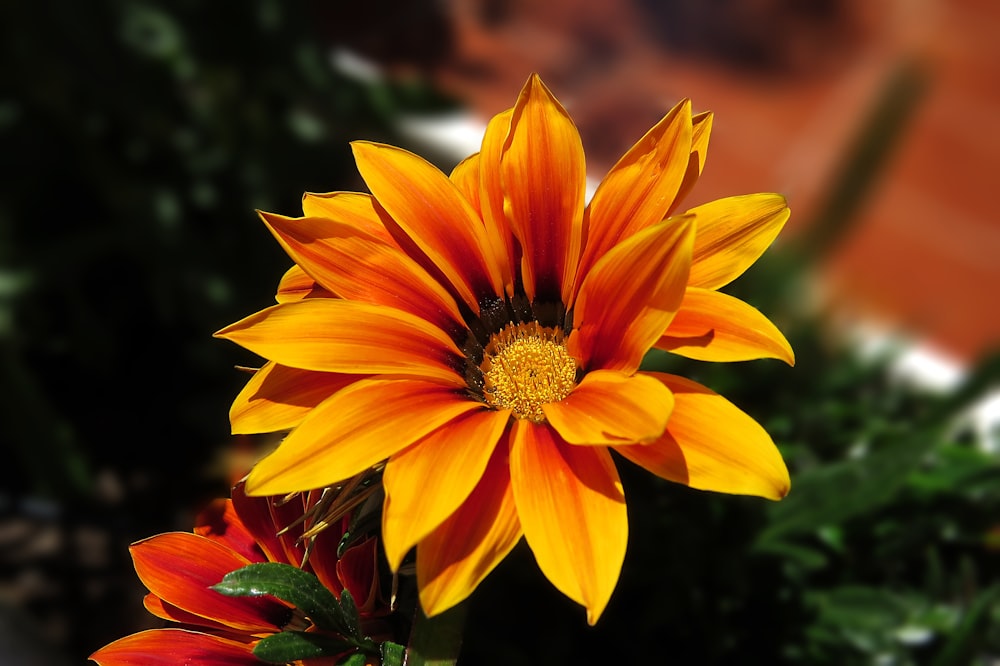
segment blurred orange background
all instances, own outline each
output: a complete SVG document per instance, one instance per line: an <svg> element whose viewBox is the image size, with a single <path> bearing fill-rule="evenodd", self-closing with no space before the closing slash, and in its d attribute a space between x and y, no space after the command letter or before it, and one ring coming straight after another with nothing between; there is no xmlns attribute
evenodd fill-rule
<svg viewBox="0 0 1000 666"><path fill-rule="evenodd" d="M712 110L716 114L708 165L689 203L756 191L779 191L788 197L794 214L780 243L792 241L815 225L834 224L836 233L817 230L814 236L824 243L811 302L852 325L858 322L918 341L947 362L968 366L1000 341L1000 310L992 306L1000 279L1000 231L992 200L1000 143L991 125L1000 114L1000 47L995 29L1000 23L1000 6L982 0L803 3L785 0L725 0L658 3L650 0L535 3L515 0L453 0L447 3L418 3L406 11L384 2L355 4L351 9L317 10L335 46L348 47L392 78L423 77L464 103L481 122L508 105L530 71L537 71L568 108L582 132L592 178L597 178L680 97L691 97L695 111ZM374 23L385 28L377 32L353 31L349 27ZM860 166L868 178L863 184L849 181Z"/></svg>

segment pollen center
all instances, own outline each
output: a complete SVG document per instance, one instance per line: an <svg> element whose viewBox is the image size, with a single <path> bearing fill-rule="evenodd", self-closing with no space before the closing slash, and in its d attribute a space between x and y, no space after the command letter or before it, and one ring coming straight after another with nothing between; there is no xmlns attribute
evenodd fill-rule
<svg viewBox="0 0 1000 666"><path fill-rule="evenodd" d="M498 408L510 408L516 417L541 423L545 420L541 405L566 398L576 385L577 363L567 350L561 329L541 326L536 322L509 325L492 336L486 348L481 368L484 376L484 396L487 403Z"/></svg>

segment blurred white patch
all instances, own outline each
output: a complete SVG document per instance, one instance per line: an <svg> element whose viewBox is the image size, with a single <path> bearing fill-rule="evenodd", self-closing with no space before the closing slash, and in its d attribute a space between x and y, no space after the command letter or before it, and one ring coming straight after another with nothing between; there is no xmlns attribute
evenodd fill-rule
<svg viewBox="0 0 1000 666"><path fill-rule="evenodd" d="M892 358L889 368L890 377L896 382L908 387L940 395L955 391L967 378L970 370L959 360L932 346L892 332L874 325L855 325L853 329L857 348L863 359ZM968 431L982 451L1000 454L1000 386L989 391L958 418L952 428L953 432Z"/></svg>
<svg viewBox="0 0 1000 666"><path fill-rule="evenodd" d="M959 362L943 353L926 346L915 345L903 350L891 367L891 375L900 382L937 393L944 393L956 389L965 377L965 370Z"/></svg>
<svg viewBox="0 0 1000 666"><path fill-rule="evenodd" d="M350 78L366 83L379 83L383 77L382 70L378 64L351 50L342 48L337 48L330 53L330 62L334 70Z"/></svg>
<svg viewBox="0 0 1000 666"><path fill-rule="evenodd" d="M399 130L410 139L424 144L446 154L457 162L479 151L486 126L485 123L464 112L451 112L446 114L424 115L401 115L397 121Z"/></svg>

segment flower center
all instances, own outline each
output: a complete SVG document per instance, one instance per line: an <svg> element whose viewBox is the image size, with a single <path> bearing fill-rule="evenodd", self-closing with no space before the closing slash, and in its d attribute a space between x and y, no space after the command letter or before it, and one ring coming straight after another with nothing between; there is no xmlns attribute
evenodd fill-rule
<svg viewBox="0 0 1000 666"><path fill-rule="evenodd" d="M516 417L540 423L546 421L541 405L565 398L576 386L577 362L567 351L561 328L541 327L537 322L509 324L499 332L491 336L480 367L484 378L484 396L487 403L495 407L511 409Z"/></svg>

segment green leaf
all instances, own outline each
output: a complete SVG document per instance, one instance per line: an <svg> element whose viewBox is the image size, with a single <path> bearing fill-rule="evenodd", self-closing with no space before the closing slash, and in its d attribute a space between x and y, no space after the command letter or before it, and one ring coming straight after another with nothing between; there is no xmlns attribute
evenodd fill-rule
<svg viewBox="0 0 1000 666"><path fill-rule="evenodd" d="M284 664L294 661L320 657L332 657L357 648L345 640L322 634L286 631L263 638L256 646L253 651L254 656L269 663ZM364 656L360 655L362 659L361 663L364 663Z"/></svg>
<svg viewBox="0 0 1000 666"><path fill-rule="evenodd" d="M340 599L341 613L345 623L347 630L346 634L359 639L363 638L361 633L360 624L360 617L352 596L348 590L344 589L341 594Z"/></svg>
<svg viewBox="0 0 1000 666"><path fill-rule="evenodd" d="M939 442L932 433L919 433L879 444L863 456L825 465L802 473L796 479L795 491L782 502L768 507L771 524L758 535L756 548L767 549L771 541L801 534L815 534L819 527L833 527L855 517L868 514L892 501L904 486L913 470L919 465L921 456Z"/></svg>
<svg viewBox="0 0 1000 666"><path fill-rule="evenodd" d="M404 646L390 641L385 641L380 645L380 650L382 662L382 666L404 666L405 650Z"/></svg>
<svg viewBox="0 0 1000 666"><path fill-rule="evenodd" d="M336 631L345 635L356 636L356 631L352 633L334 594L322 585L314 575L287 564L269 562L252 564L227 574L219 584L211 588L228 596L259 596L267 594L292 604L301 611L320 629Z"/></svg>
<svg viewBox="0 0 1000 666"><path fill-rule="evenodd" d="M1000 586L994 585L978 595L971 605L954 633L936 656L931 666L946 666L959 663L970 663L977 650L984 641L984 635L987 629L990 618L989 613L1000 597Z"/></svg>
<svg viewBox="0 0 1000 666"><path fill-rule="evenodd" d="M366 662L366 655L360 652L357 652L338 662L338 666L364 666Z"/></svg>

